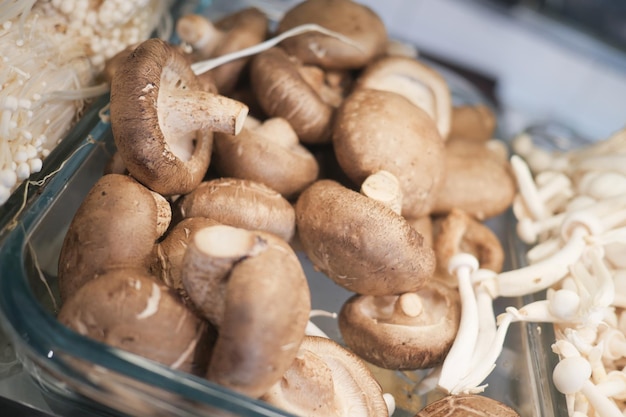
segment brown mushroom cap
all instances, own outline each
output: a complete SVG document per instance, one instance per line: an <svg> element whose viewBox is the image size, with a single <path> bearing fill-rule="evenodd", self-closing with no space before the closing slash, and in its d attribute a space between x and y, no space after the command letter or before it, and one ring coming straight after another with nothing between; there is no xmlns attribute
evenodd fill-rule
<svg viewBox="0 0 626 417"><path fill-rule="evenodd" d="M418 290L431 277L435 267L433 249L424 246L423 237L398 214L383 204L368 198L331 180L319 180L304 191L299 197L295 207L298 236L307 256L315 266L340 286L360 294L377 295L388 295Z"/></svg>
<svg viewBox="0 0 626 417"><path fill-rule="evenodd" d="M246 179L262 183L275 190L288 199L295 196L317 179L319 172L318 163L313 154L299 143L296 133L286 120L281 118L275 118L267 120L257 127L244 128L241 133L236 136L221 134L216 134L214 140L214 167L222 176Z"/></svg>
<svg viewBox="0 0 626 417"><path fill-rule="evenodd" d="M302 416L333 417L365 416L372 417L388 417L388 411L381 388L369 369L360 358L330 339L312 336L306 336L295 359L280 381L273 386L261 399L289 413Z"/></svg>
<svg viewBox="0 0 626 417"><path fill-rule="evenodd" d="M317 65L327 69L352 69L361 68L374 58L385 53L387 41L387 33L383 22L372 10L365 6L349 0L307 0L288 10L278 25L277 34L303 24L314 23L333 31L337 32L353 40L359 46L350 45L337 39L315 32L306 33L283 41L281 45L289 54L297 56L303 63Z"/></svg>
<svg viewBox="0 0 626 417"><path fill-rule="evenodd" d="M164 195L171 195L188 193L199 184L206 172L209 164L212 142L212 131L236 133L240 131L248 110L246 106L234 100L205 91L207 84L194 75L186 59L176 48L159 39L150 39L137 46L114 74L111 87L111 125L116 146L129 172L137 179L151 189Z"/></svg>
<svg viewBox="0 0 626 417"><path fill-rule="evenodd" d="M494 399L480 395L450 395L431 403L413 417L438 417L442 416L451 417L519 417L518 413L506 405Z"/></svg>
<svg viewBox="0 0 626 417"><path fill-rule="evenodd" d="M420 289L414 292L390 296L353 296L343 306L339 315L339 327L343 338L347 346L360 357L373 364L386 369L420 369L432 367L443 361L455 338L459 324L461 310L458 292L436 280L430 280Z"/></svg>
<svg viewBox="0 0 626 417"><path fill-rule="evenodd" d="M432 213L443 214L449 212L456 207L461 208L476 218L482 220L501 214L512 204L516 190L516 184L508 161L502 154L501 149L490 145L491 141L487 142L469 141L458 139L446 141L445 164L446 178L435 198Z"/></svg>
<svg viewBox="0 0 626 417"><path fill-rule="evenodd" d="M495 131L497 120L493 110L485 104L477 104L473 105L462 105L453 107L451 125L449 136L451 138L457 138L469 140L486 141L492 139Z"/></svg>
<svg viewBox="0 0 626 417"><path fill-rule="evenodd" d="M460 209L453 209L448 215L435 221L436 236L434 246L438 267L442 273L446 273L450 259L457 253L470 253L478 259L480 267L499 273L502 269L504 261L504 251L498 238L493 231Z"/></svg>
<svg viewBox="0 0 626 417"><path fill-rule="evenodd" d="M145 273L131 270L118 269L104 274L84 285L63 304L58 316L59 321L79 333L114 347L128 351L176 369L200 375L205 371L209 352L206 323L185 307L171 290Z"/></svg>
<svg viewBox="0 0 626 417"><path fill-rule="evenodd" d="M423 62L409 57L389 56L377 60L369 65L357 80L357 88L367 88L394 92L403 96L426 112L435 122L440 135L444 140L448 137L451 125L452 101L451 93L446 80L438 71Z"/></svg>
<svg viewBox="0 0 626 417"><path fill-rule="evenodd" d="M269 233L253 231L220 225L201 229L195 235L184 258L183 283L193 302L218 329L218 335L207 374L208 379L253 397L260 397L282 376L294 359L303 338L310 311L310 291L301 265L296 255L285 241Z"/></svg>
<svg viewBox="0 0 626 417"><path fill-rule="evenodd" d="M445 177L445 156L444 143L437 130L435 123L424 111L396 93L362 88L356 90L346 98L337 111L333 134L333 144L338 163L349 178L357 184L361 184L367 176L380 170L388 171L397 177L401 186L403 197L402 215L413 218L429 214Z"/></svg>
<svg viewBox="0 0 626 417"><path fill-rule="evenodd" d="M66 300L84 284L111 269L133 268L147 272L155 258L155 244L168 227L171 217L171 210L168 202L161 196L149 190L129 176L114 174L109 174L100 178L90 190L74 216L64 239L59 257L58 270L58 280L61 299Z"/></svg>
<svg viewBox="0 0 626 417"><path fill-rule="evenodd" d="M222 224L253 230L260 230L273 233L287 241L291 239L295 232L295 211L292 205L276 191L259 182L234 178L221 178L203 182L192 192L181 198L180 210L183 217L205 217L213 219Z"/></svg>
<svg viewBox="0 0 626 417"><path fill-rule="evenodd" d="M312 144L329 142L332 118L334 110L332 106L324 101L320 95L305 79L298 69L302 65L294 58L289 57L285 51L279 48L272 48L259 54L252 60L250 70L251 84L259 104L265 113L271 117L281 117L287 120L296 132L301 142Z"/></svg>

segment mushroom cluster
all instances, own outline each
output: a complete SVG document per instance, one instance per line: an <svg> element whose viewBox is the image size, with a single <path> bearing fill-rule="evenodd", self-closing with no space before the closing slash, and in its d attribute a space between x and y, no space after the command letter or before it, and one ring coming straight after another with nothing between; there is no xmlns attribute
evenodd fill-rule
<svg viewBox="0 0 626 417"><path fill-rule="evenodd" d="M214 23L200 15L185 15L175 23L180 45L153 38L130 47L111 61L110 123L117 152L76 213L67 233L59 261L59 283L63 303L58 319L79 333L177 369L201 375L214 382L299 415L340 416L355 415L390 416L395 404L368 369L368 363L392 370L440 369L462 335L479 331L497 338L494 319L482 327L468 326L477 300L487 316L494 295L481 288L474 295L468 275L475 269L490 277L501 272L503 255L499 241L481 221L503 213L514 200L516 183L504 148L494 139L494 110L483 105L455 104L445 77L433 65L413 56L397 53L379 17L368 8L350 0L307 0L290 9L272 30L263 12L247 8ZM296 250L335 283L354 293L337 313L342 344L311 333L311 294ZM475 364L494 355L488 346L476 346L467 363ZM98 301L110 302L112 308L101 318ZM166 331L170 345L154 343ZM162 316L176 313L177 321ZM318 392L314 402L307 393Z"/></svg>
<svg viewBox="0 0 626 417"><path fill-rule="evenodd" d="M532 135L526 132L519 134L512 143L518 155L512 161L519 187L513 207L518 220L517 229L519 238L530 247L526 255L528 266L516 272L515 281L524 276L541 277L535 284L546 290L546 297L517 309L510 307L498 320L553 323L556 339L552 347L560 360L553 373L553 384L566 398L569 416L621 416L626 410L626 381L624 370L626 359L625 292L626 264L623 257L626 246L626 223L624 191L624 163L626 159L626 130L622 129L605 140L567 151L549 151L534 144Z"/></svg>

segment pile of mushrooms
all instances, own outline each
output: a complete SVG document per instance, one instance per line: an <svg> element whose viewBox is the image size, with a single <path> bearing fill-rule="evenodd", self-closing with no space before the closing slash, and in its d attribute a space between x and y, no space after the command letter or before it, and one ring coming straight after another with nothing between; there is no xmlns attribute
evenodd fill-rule
<svg viewBox="0 0 626 417"><path fill-rule="evenodd" d="M486 286L472 287L476 274L491 279L501 273L503 254L499 240L481 222L504 212L513 202L517 186L505 147L493 138L495 123L493 110L483 104L454 103L447 82L437 69L414 56L397 54L378 15L352 0L307 0L288 10L272 32L262 11L245 9L214 23L201 15L182 16L176 25L180 46L150 38L119 55L111 69L110 121L117 152L109 169L92 188L70 224L59 259L60 321L80 334L211 381L298 415L348 416L358 409L366 416L390 416L395 403L374 377L367 363L394 370L432 369L445 393L480 392L475 389L454 389L459 382L474 388L487 374L480 364L498 354L490 346L501 339L490 304L499 293ZM312 335L310 291L296 252L300 250L329 279L354 293L338 314L341 341ZM459 375L458 361L478 368ZM457 353L469 336L475 348Z"/></svg>

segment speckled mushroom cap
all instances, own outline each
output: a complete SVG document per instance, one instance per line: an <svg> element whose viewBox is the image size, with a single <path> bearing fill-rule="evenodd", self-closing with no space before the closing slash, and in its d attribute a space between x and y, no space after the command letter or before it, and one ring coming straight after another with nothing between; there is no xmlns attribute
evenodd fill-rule
<svg viewBox="0 0 626 417"><path fill-rule="evenodd" d="M347 188L332 180L319 180L305 190L298 199L295 207L298 236L306 254L315 266L340 286L359 294L378 295L397 294L417 290L431 277L435 267L433 250L423 244L424 238L398 214L383 204Z"/></svg>
<svg viewBox="0 0 626 417"><path fill-rule="evenodd" d="M435 197L432 212L436 214L444 214L457 207L462 209L476 218L482 220L501 214L512 204L517 187L507 158L501 154L501 146L494 146L497 142L483 142L458 139L452 139L446 142L445 164L446 178Z"/></svg>
<svg viewBox="0 0 626 417"><path fill-rule="evenodd" d="M331 126L334 109L330 104L326 103L320 95L305 79L298 69L302 64L295 58L291 57L283 50L279 48L272 48L259 54L252 60L250 70L251 85L260 106L269 117L282 117L288 121L296 132L301 142L309 144L328 143L330 139Z"/></svg>
<svg viewBox="0 0 626 417"><path fill-rule="evenodd" d="M356 295L352 297L343 305L339 315L339 327L344 341L351 350L367 361L382 368L407 370L429 368L442 363L456 336L460 318L460 303L457 291L436 280L430 280L416 292L390 296L366 296Z"/></svg>
<svg viewBox="0 0 626 417"><path fill-rule="evenodd" d="M116 146L130 174L149 188L164 195L187 194L201 182L209 166L213 131L239 132L249 109L240 102L205 91L208 85L195 76L186 57L175 47L159 39L150 39L138 45L119 66L112 79L110 108L111 126Z"/></svg>
<svg viewBox="0 0 626 417"><path fill-rule="evenodd" d="M365 6L350 0L307 0L295 6L286 13L278 25L277 34L297 26L308 23L314 23L333 31L337 32L353 40L359 47L353 46L334 38L315 32L307 33L284 41L280 44L288 53L297 57L305 63L320 66L327 69L354 69L362 67L376 57L385 53L387 42L387 33L383 22L372 10Z"/></svg>
<svg viewBox="0 0 626 417"><path fill-rule="evenodd" d="M338 163L349 178L356 184L360 184L370 175L380 170L385 170L393 174L399 180L403 196L402 213L406 218L414 218L429 214L445 178L445 156L444 143L433 120L424 111L396 93L360 88L347 97L337 111L333 132L333 145Z"/></svg>
<svg viewBox="0 0 626 417"><path fill-rule="evenodd" d="M449 135L450 138L458 138L468 140L486 141L492 139L497 125L497 120L493 109L484 104L464 105L454 106L452 110L451 128Z"/></svg>
<svg viewBox="0 0 626 417"><path fill-rule="evenodd" d="M331 339L313 336L306 336L295 359L280 381L273 386L261 399L277 407L294 415L324 417L350 417L354 416L379 417L388 417L389 413L384 399L382 390L369 369L360 358Z"/></svg>
<svg viewBox="0 0 626 417"><path fill-rule="evenodd" d="M518 413L506 405L498 401L482 395L451 395L433 402L416 414L415 417L513 417L519 417Z"/></svg>
<svg viewBox="0 0 626 417"><path fill-rule="evenodd" d="M289 123L285 119L276 118L267 120L257 128L244 128L241 133L235 136L224 134L216 134L214 140L213 166L222 176L246 179L262 183L278 192L286 198L290 199L295 196L317 179L319 172L318 162L312 153L306 148L300 144L296 135Z"/></svg>
<svg viewBox="0 0 626 417"><path fill-rule="evenodd" d="M435 122L442 139L446 140L451 129L452 97L446 80L437 70L425 63L414 58L398 56L388 56L377 60L368 65L357 81L357 88L368 88L394 92L400 94L416 105L423 109Z"/></svg>
<svg viewBox="0 0 626 417"><path fill-rule="evenodd" d="M211 346L207 346L207 324L184 306L175 293L163 284L158 282L148 274L134 270L119 269L104 274L84 285L63 304L58 316L60 322L81 334L111 346L131 352L173 368L199 375L204 374Z"/></svg>
<svg viewBox="0 0 626 417"><path fill-rule="evenodd" d="M261 183L244 179L230 178L220 178L203 182L192 192L182 197L179 206L182 217L205 217L213 219L220 223L250 230L259 230L271 232L289 242L295 233L295 211L293 207L281 194Z"/></svg>

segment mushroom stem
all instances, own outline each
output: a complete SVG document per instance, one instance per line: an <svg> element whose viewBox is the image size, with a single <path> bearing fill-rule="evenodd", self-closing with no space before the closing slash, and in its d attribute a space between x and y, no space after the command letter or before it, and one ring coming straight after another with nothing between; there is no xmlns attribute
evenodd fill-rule
<svg viewBox="0 0 626 417"><path fill-rule="evenodd" d="M304 24L286 31L275 37L251 47L245 48L238 51L215 58L197 62L191 65L193 72L197 75L199 75L232 61L260 53L277 45L286 39L300 35L309 32L318 32L337 39L362 51L361 46L353 40L339 33L327 29L317 24Z"/></svg>
<svg viewBox="0 0 626 417"><path fill-rule="evenodd" d="M508 271L500 274L495 278L496 292L497 296L512 297L520 296L530 294L547 288L553 285L561 279L569 272L568 267L579 259L587 245L585 239L588 235L588 230L583 226L579 226L574 228L568 241L560 250L548 258L542 260L534 264L515 270Z"/></svg>
<svg viewBox="0 0 626 417"><path fill-rule="evenodd" d="M380 202L391 209L398 214L401 214L402 204L402 192L399 181L395 175L385 170L381 170L368 176L364 181L361 186L360 192L364 195L370 198Z"/></svg>
<svg viewBox="0 0 626 417"><path fill-rule="evenodd" d="M195 50L199 52L201 56L210 56L223 38L223 33L214 26L211 21L200 15L194 14L187 14L179 18L176 22L176 32L182 41L190 45Z"/></svg>
<svg viewBox="0 0 626 417"><path fill-rule="evenodd" d="M423 304L421 298L418 294L413 292L408 292L410 293L405 293L399 296L394 306L394 310L400 314L400 315L405 316L412 318L418 317L423 311Z"/></svg>
<svg viewBox="0 0 626 417"><path fill-rule="evenodd" d="M202 91L196 91L192 93L183 89L171 89L160 93L158 106L167 109L167 120L169 125L173 127L179 127L180 131L186 131L207 130L234 135L238 134L243 127L249 108L241 102L219 95Z"/></svg>
<svg viewBox="0 0 626 417"><path fill-rule="evenodd" d="M478 309L471 280L471 274L478 269L478 261L473 255L465 253L458 253L451 258L449 264L449 270L451 274L456 275L458 282L458 287L461 299L461 317L456 337L443 363L441 374L438 384L439 387L450 393L460 380L469 373L472 355L477 342L479 323Z"/></svg>
<svg viewBox="0 0 626 417"><path fill-rule="evenodd" d="M540 196L536 185L533 179L532 174L528 166L520 156L513 155L510 160L511 164L519 189L519 193L531 215L535 219L542 219L550 216L550 214Z"/></svg>

